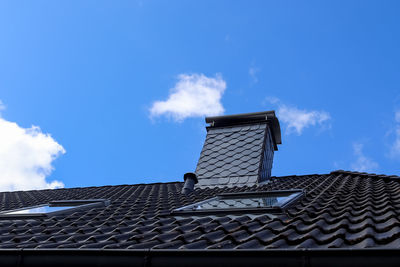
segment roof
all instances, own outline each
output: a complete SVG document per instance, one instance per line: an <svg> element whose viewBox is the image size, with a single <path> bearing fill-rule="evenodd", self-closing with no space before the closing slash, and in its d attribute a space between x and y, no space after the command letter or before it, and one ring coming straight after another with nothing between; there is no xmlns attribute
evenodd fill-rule
<svg viewBox="0 0 400 267"><path fill-rule="evenodd" d="M306 248L310 249L343 248L361 249L368 248L396 249L400 247L400 177L341 171L336 171L329 174L319 174L299 176L272 177L269 183L247 187L196 188L194 192L186 196L180 193L183 183L179 182L171 183L144 184L10 192L0 193L0 211L41 204L54 200L103 198L111 201L110 206L37 219L13 220L0 220L0 248L25 248L45 249L49 248L96 249L121 249L125 250L144 249L227 249L231 250L252 249L295 249ZM265 191L288 189L304 189L308 194L282 214L271 216L264 214L250 214L211 216L174 216L170 214L173 209L212 197L224 192Z"/></svg>

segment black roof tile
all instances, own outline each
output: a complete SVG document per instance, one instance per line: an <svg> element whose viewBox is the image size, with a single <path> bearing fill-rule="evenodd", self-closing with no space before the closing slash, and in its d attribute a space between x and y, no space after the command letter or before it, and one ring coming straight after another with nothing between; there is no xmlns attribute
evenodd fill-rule
<svg viewBox="0 0 400 267"><path fill-rule="evenodd" d="M248 241L241 244L236 247L238 249L263 249L264 247L264 245L259 242L260 241L256 239L252 239Z"/></svg>
<svg viewBox="0 0 400 267"><path fill-rule="evenodd" d="M133 244L127 247L129 249L141 249L154 247L161 244L162 243L157 240L151 240L153 241L145 242L144 242Z"/></svg>
<svg viewBox="0 0 400 267"><path fill-rule="evenodd" d="M232 242L231 240L225 240L214 244L207 247L207 249L231 249L235 247L235 246Z"/></svg>
<svg viewBox="0 0 400 267"><path fill-rule="evenodd" d="M197 240L199 241L192 242L188 244L186 244L180 247L180 248L185 249L203 249L207 247L208 246L208 242L205 240Z"/></svg>

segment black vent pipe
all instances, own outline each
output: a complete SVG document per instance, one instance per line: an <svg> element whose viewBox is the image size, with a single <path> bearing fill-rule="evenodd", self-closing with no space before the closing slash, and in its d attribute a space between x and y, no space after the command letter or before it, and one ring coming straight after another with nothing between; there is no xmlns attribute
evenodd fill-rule
<svg viewBox="0 0 400 267"><path fill-rule="evenodd" d="M184 185L182 189L182 194L184 194L186 195L190 193L194 190L194 185L198 183L198 180L196 174L189 172L184 174L184 181L185 181Z"/></svg>

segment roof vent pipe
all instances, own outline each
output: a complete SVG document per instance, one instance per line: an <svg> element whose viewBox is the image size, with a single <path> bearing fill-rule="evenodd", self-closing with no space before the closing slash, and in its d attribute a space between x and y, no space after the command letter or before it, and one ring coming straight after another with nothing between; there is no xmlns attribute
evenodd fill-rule
<svg viewBox="0 0 400 267"><path fill-rule="evenodd" d="M188 172L190 173L184 173L184 181L185 181L184 185L182 189L182 194L184 194L186 195L190 193L194 190L194 185L198 183L198 180L196 174Z"/></svg>

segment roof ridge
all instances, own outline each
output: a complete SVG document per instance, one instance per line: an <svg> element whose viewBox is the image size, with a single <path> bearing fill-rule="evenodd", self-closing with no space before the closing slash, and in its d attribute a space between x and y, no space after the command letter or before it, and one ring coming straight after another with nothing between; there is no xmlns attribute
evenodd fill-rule
<svg viewBox="0 0 400 267"><path fill-rule="evenodd" d="M51 188L36 189L28 190L5 191L0 191L0 193L13 193L24 192L43 191L48 191L72 189L100 188L109 187L129 186L151 185L172 184L181 184L184 182L182 181L172 181L168 182L159 182L147 183L127 184L104 185L98 186L85 186L56 188L51 189Z"/></svg>
<svg viewBox="0 0 400 267"><path fill-rule="evenodd" d="M326 176L332 174L332 173L319 174L315 173L313 174L308 174L296 175L292 175L276 176L271 176L271 178L284 178L299 177L314 176L324 176L324 175Z"/></svg>
<svg viewBox="0 0 400 267"><path fill-rule="evenodd" d="M352 171L340 170L337 170L333 171L329 174L347 174L352 175L367 176L373 178L378 178L395 179L399 179L400 177L400 176L394 175L377 174L373 173L362 172Z"/></svg>

